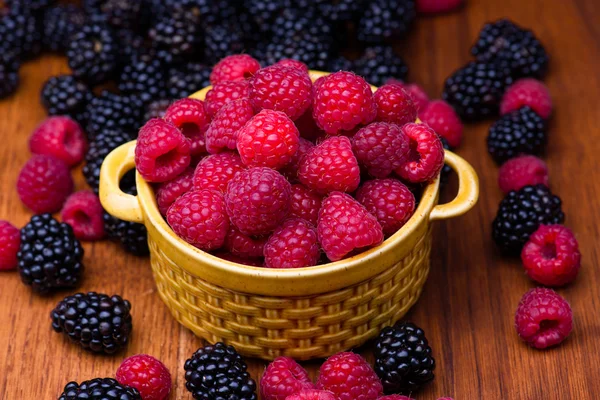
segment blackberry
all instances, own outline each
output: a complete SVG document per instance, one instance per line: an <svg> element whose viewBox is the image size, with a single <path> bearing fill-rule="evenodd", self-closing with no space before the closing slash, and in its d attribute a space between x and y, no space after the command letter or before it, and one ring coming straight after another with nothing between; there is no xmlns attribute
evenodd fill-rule
<svg viewBox="0 0 600 400"><path fill-rule="evenodd" d="M140 99L145 106L154 100L166 97L166 78L162 63L157 59L152 59L141 57L134 57L131 63L124 67L119 80L118 87L121 93L128 95L134 95Z"/></svg>
<svg viewBox="0 0 600 400"><path fill-rule="evenodd" d="M242 2L227 0L166 0L165 5L171 14L181 15L185 14L194 16L201 22L203 26L208 26L220 24L233 18L240 10L235 6Z"/></svg>
<svg viewBox="0 0 600 400"><path fill-rule="evenodd" d="M91 380L85 381L80 384L76 382L71 382L67 384L58 400L78 400L83 399L106 400L143 400L137 389L120 384L119 382L112 378L96 378Z"/></svg>
<svg viewBox="0 0 600 400"><path fill-rule="evenodd" d="M71 117L84 127L87 122L87 106L93 96L91 89L86 85L76 79L71 75L60 75L49 78L44 85L41 91L41 102L49 115L66 115Z"/></svg>
<svg viewBox="0 0 600 400"><path fill-rule="evenodd" d="M432 355L432 351L425 336L424 331L411 322L398 323L393 327L386 327L380 333L375 343L376 347L374 352L375 358L375 371L381 380L386 394L401 393L409 394L430 382L434 379L435 361Z"/></svg>
<svg viewBox="0 0 600 400"><path fill-rule="evenodd" d="M441 170L440 179L440 187L445 187L448 183L450 174L452 173L452 169L449 165L445 164L444 165ZM452 150L447 140L443 137L438 135L442 143L445 150Z"/></svg>
<svg viewBox="0 0 600 400"><path fill-rule="evenodd" d="M361 10L364 10L367 0L327 0L325 1L321 1L319 5L319 10L324 16L333 21L349 21L355 19Z"/></svg>
<svg viewBox="0 0 600 400"><path fill-rule="evenodd" d="M173 16L164 16L152 26L149 32L149 36L155 46L159 49L165 50L174 57L180 60L188 59L192 58L195 54L201 54L202 37L198 22L191 17Z"/></svg>
<svg viewBox="0 0 600 400"><path fill-rule="evenodd" d="M38 11L48 7L56 3L58 0L5 0L6 5L11 8L23 8L32 11Z"/></svg>
<svg viewBox="0 0 600 400"><path fill-rule="evenodd" d="M144 37L133 30L125 29L117 29L115 34L119 44L119 49L120 59L123 64L131 63L135 58L142 54L148 57L151 57L151 50L147 46Z"/></svg>
<svg viewBox="0 0 600 400"><path fill-rule="evenodd" d="M342 71L350 71L354 70L354 62L350 60L345 57L341 55L337 57L330 60L327 67L327 71L335 72Z"/></svg>
<svg viewBox="0 0 600 400"><path fill-rule="evenodd" d="M61 52L66 51L71 36L82 27L85 22L85 14L81 8L73 5L59 5L50 8L45 11L43 18L43 34L42 41L46 49L56 52Z"/></svg>
<svg viewBox="0 0 600 400"><path fill-rule="evenodd" d="M204 39L204 48L205 62L211 64L215 64L221 59L229 55L242 53L245 48L245 45L243 39L243 33L232 26L216 25L206 29Z"/></svg>
<svg viewBox="0 0 600 400"><path fill-rule="evenodd" d="M493 64L481 62L470 62L465 66L454 72L451 76L446 79L442 98L453 106L457 113L464 119L473 120L485 118L497 114L502 96L505 90L512 82L512 78L505 73L497 64Z"/></svg>
<svg viewBox="0 0 600 400"><path fill-rule="evenodd" d="M307 65L312 69L322 70L326 69L330 58L331 50L331 44L323 41L307 32L304 32L297 35L286 37L280 40L269 43L264 49L264 54L259 50L257 56L263 65L271 65L282 59L289 58L301 61Z"/></svg>
<svg viewBox="0 0 600 400"><path fill-rule="evenodd" d="M332 43L331 37L334 33L334 29L330 21L325 19L314 11L302 9L288 8L283 11L274 21L270 28L272 35L273 41L281 40L288 37L300 38L308 32L309 35L318 38L318 40L330 44Z"/></svg>
<svg viewBox="0 0 600 400"><path fill-rule="evenodd" d="M147 256L149 253L147 233L146 227L142 224L120 220L106 213L104 215L104 223L105 229L109 237L118 241L127 252L140 257Z"/></svg>
<svg viewBox="0 0 600 400"><path fill-rule="evenodd" d="M40 53L42 48L41 35L38 29L35 16L26 7L13 7L3 10L0 7L0 53L7 57L18 61L22 61L34 58Z"/></svg>
<svg viewBox="0 0 600 400"><path fill-rule="evenodd" d="M186 65L177 67L172 69L169 74L169 78L167 83L168 97L175 99L180 99L186 97L195 92L211 84L209 78L211 72L211 68L205 65L197 63L190 63Z"/></svg>
<svg viewBox="0 0 600 400"><path fill-rule="evenodd" d="M119 146L133 139L131 135L121 133L114 131L104 131L96 136L93 140L90 141L89 149L85 157L86 163L82 170L87 183L93 191L97 194L99 193L99 178L101 166L106 156L113 150Z"/></svg>
<svg viewBox="0 0 600 400"><path fill-rule="evenodd" d="M140 98L136 95L120 95L105 91L100 96L92 98L88 106L89 118L87 126L87 133L91 138L105 131L117 131L125 134L133 138L137 136L137 132L139 128L143 123L142 118L144 110L144 106Z"/></svg>
<svg viewBox="0 0 600 400"><path fill-rule="evenodd" d="M492 237L498 247L508 254L518 255L532 233L536 231L541 224L560 224L564 222L565 216L561 207L561 199L553 194L547 186L539 184L526 186L517 191L510 191L501 202L497 213L492 225Z"/></svg>
<svg viewBox="0 0 600 400"><path fill-rule="evenodd" d="M184 367L185 371L186 389L190 391L195 399L228 400L232 399L241 400L257 400L256 389L256 384L247 372L247 366L241 357L232 346L227 346L220 342L213 345L208 345L197 350L185 363Z"/></svg>
<svg viewBox="0 0 600 400"><path fill-rule="evenodd" d="M14 93L17 89L19 84L18 63L16 60L7 55L2 57L0 54L0 99L7 97Z"/></svg>
<svg viewBox="0 0 600 400"><path fill-rule="evenodd" d="M20 275L23 282L41 295L57 289L76 287L80 282L84 268L82 262L84 251L80 243L75 237L71 227L65 223L60 223L49 214L33 215L28 224L21 229L21 244L18 254Z"/></svg>
<svg viewBox="0 0 600 400"><path fill-rule="evenodd" d="M154 118L163 118L166 111L168 107L172 104L173 100L167 98L161 99L151 102L146 108L143 120L148 121Z"/></svg>
<svg viewBox="0 0 600 400"><path fill-rule="evenodd" d="M130 29L136 27L139 20L140 20L141 2L140 0L104 0L100 5L100 9L105 16L107 22L116 27Z"/></svg>
<svg viewBox="0 0 600 400"><path fill-rule="evenodd" d="M387 40L405 35L411 27L416 17L415 0L371 0L359 21L357 28L357 36L359 41L370 43L381 43Z"/></svg>
<svg viewBox="0 0 600 400"><path fill-rule="evenodd" d="M248 12L253 18L260 31L264 32L268 32L274 20L286 7L286 0L243 0L243 4Z"/></svg>
<svg viewBox="0 0 600 400"><path fill-rule="evenodd" d="M118 49L118 43L111 28L106 25L98 24L85 25L78 31L72 35L67 51L68 63L75 77L84 81L90 84L97 84L102 83L111 79L115 76L118 69L119 54Z"/></svg>
<svg viewBox="0 0 600 400"><path fill-rule="evenodd" d="M408 67L404 61L396 54L391 46L381 45L366 47L362 56L354 61L353 72L364 77L370 84L377 86L381 86L390 78L394 78L400 80L405 80L408 73Z"/></svg>
<svg viewBox="0 0 600 400"><path fill-rule="evenodd" d="M66 334L71 341L78 344L84 348L93 352L111 354L123 349L129 343L129 335L132 329L132 318L130 314L131 306L130 302L117 295L110 296L93 292L86 293L79 293L63 298L51 312L52 328L57 332Z"/></svg>

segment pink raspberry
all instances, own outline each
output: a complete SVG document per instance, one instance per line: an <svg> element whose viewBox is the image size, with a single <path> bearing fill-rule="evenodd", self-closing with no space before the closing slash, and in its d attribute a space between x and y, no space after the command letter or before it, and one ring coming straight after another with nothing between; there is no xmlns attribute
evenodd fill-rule
<svg viewBox="0 0 600 400"><path fill-rule="evenodd" d="M17 254L20 247L20 230L7 221L3 220L0 220L0 271L5 271L15 269L18 264Z"/></svg>
<svg viewBox="0 0 600 400"><path fill-rule="evenodd" d="M313 117L312 112L312 106L304 114L294 121L297 127L301 137L306 139L314 143L319 139L323 138L325 134L317 125Z"/></svg>
<svg viewBox="0 0 600 400"><path fill-rule="evenodd" d="M307 73L309 72L309 69L307 65L300 61L293 59L282 59L279 61L272 65L274 66L281 67L288 67L295 68Z"/></svg>
<svg viewBox="0 0 600 400"><path fill-rule="evenodd" d="M73 182L68 165L61 160L49 155L34 155L23 167L20 172L17 181L17 190L19 197L24 204L33 211L38 214L45 213L52 213L60 210L66 199L73 190Z"/></svg>
<svg viewBox="0 0 600 400"><path fill-rule="evenodd" d="M228 152L207 156L197 165L193 177L193 183L194 189L212 189L224 193L230 180L239 172L246 168L237 154Z"/></svg>
<svg viewBox="0 0 600 400"><path fill-rule="evenodd" d="M173 103L165 112L164 119L178 128L188 140L190 145L190 154L193 156L206 153L205 134L210 122L210 118L205 108L204 102L194 99L188 98L184 98Z"/></svg>
<svg viewBox="0 0 600 400"><path fill-rule="evenodd" d="M382 122L374 122L359 130L353 137L352 144L352 149L359 163L367 170L369 174L377 178L384 178L390 175L395 169L399 168L408 161L409 150L409 139L398 125Z"/></svg>
<svg viewBox="0 0 600 400"><path fill-rule="evenodd" d="M319 370L319 376L316 388L332 392L336 396L338 400L374 400L379 398L383 393L383 387L378 377L369 364L360 355L349 352L343 352L335 355L326 360Z"/></svg>
<svg viewBox="0 0 600 400"><path fill-rule="evenodd" d="M557 345L563 342L569 335L572 330L572 321L573 317L571 308L568 302L553 290L545 288L535 288L528 291L521 299L515 317L515 326L519 337L533 347L539 349L543 349Z"/></svg>
<svg viewBox="0 0 600 400"><path fill-rule="evenodd" d="M415 399L406 396L397 394L392 394L394 395L389 395L377 398L379 399L377 400L413 400Z"/></svg>
<svg viewBox="0 0 600 400"><path fill-rule="evenodd" d="M210 82L213 85L226 81L241 81L250 79L260 68L260 65L258 61L249 55L246 54L230 55L222 59L214 66L210 76Z"/></svg>
<svg viewBox="0 0 600 400"><path fill-rule="evenodd" d="M315 147L313 143L301 137L299 139L298 148L288 164L279 170L290 182L298 181L298 172L300 164L303 158L311 149Z"/></svg>
<svg viewBox="0 0 600 400"><path fill-rule="evenodd" d="M370 213L376 217L382 228L384 234L391 235L400 229L410 218L413 215L415 207L415 198L412 192L402 183L395 179L389 178L387 179L378 179L365 182L359 189L356 194L356 198Z"/></svg>
<svg viewBox="0 0 600 400"><path fill-rule="evenodd" d="M296 394L305 389L313 389L314 385L305 369L292 359L288 357L277 357L273 362L268 365L261 378L260 383L261 398L264 400L285 400L288 396Z"/></svg>
<svg viewBox="0 0 600 400"><path fill-rule="evenodd" d="M310 106L312 99L312 83L307 72L293 67L278 67L272 66L258 71L250 82L250 99L255 109L258 110L268 109L282 112L294 120L301 116Z"/></svg>
<svg viewBox="0 0 600 400"><path fill-rule="evenodd" d="M264 246L268 238L264 236L262 237L253 237L242 233L233 225L231 225L225 241L225 247L231 254L245 258L252 258L263 257L263 252Z"/></svg>
<svg viewBox="0 0 600 400"><path fill-rule="evenodd" d="M239 130L237 142L237 149L244 164L250 167L255 167L260 166L278 169L284 166L291 161L299 146L299 134L297 129L288 116L281 112L270 110L262 110L248 121L244 127Z"/></svg>
<svg viewBox="0 0 600 400"><path fill-rule="evenodd" d="M189 165L191 160L190 155L190 146L188 141L175 125L160 119L151 119L142 128L139 133L137 143L135 150L135 162L137 170L146 181L153 182L165 182L174 179L186 169Z"/></svg>
<svg viewBox="0 0 600 400"><path fill-rule="evenodd" d="M226 104L232 101L244 98L249 98L250 85L248 81L244 80L245 81L226 81L215 84L206 94L205 99L205 106L208 113L211 118Z"/></svg>
<svg viewBox="0 0 600 400"><path fill-rule="evenodd" d="M312 224L300 218L290 218L274 231L265 244L264 250L265 262L265 266L269 268L302 268L316 265L320 257L320 249L316 230Z"/></svg>
<svg viewBox="0 0 600 400"><path fill-rule="evenodd" d="M374 100L377 106L377 121L393 123L397 124L401 126L407 123L415 122L417 115L417 109L410 95L403 89L402 85L396 84L385 84L377 89L374 95Z"/></svg>
<svg viewBox="0 0 600 400"><path fill-rule="evenodd" d="M143 400L165 400L169 395L171 388L171 374L165 365L157 359L149 355L143 354L127 357L117 369L116 378L119 383L132 387L138 390Z"/></svg>
<svg viewBox="0 0 600 400"><path fill-rule="evenodd" d="M61 212L61 217L63 221L71 226L75 235L78 239L91 241L100 240L105 236L104 221L104 211L97 195L88 189L71 194L65 202Z"/></svg>
<svg viewBox="0 0 600 400"><path fill-rule="evenodd" d="M455 10L464 4L464 0L417 0L416 3L417 12L425 14L432 14L443 13Z"/></svg>
<svg viewBox="0 0 600 400"><path fill-rule="evenodd" d="M209 153L216 154L226 150L236 150L237 140L239 130L254 116L254 111L249 99L240 99L231 102L222 107L220 111L214 117L206 133L206 148Z"/></svg>
<svg viewBox="0 0 600 400"><path fill-rule="evenodd" d="M383 231L375 216L369 213L366 208L348 194L333 191L328 197L323 200L321 208L319 212L317 229L320 244L328 258L332 261L336 261L353 254L357 254L369 247L379 245L383 240Z"/></svg>
<svg viewBox="0 0 600 400"><path fill-rule="evenodd" d="M261 235L271 233L287 217L291 198L291 185L282 175L273 169L261 167L256 167L242 171L235 175L228 185L225 198L228 214L232 223L243 233L249 235Z"/></svg>
<svg viewBox="0 0 600 400"><path fill-rule="evenodd" d="M515 191L520 189L525 186L530 185L542 184L548 187L549 183L548 169L545 162L537 157L530 155L523 155L506 161L500 168L498 174L498 183L501 190L506 194L511 191Z"/></svg>
<svg viewBox="0 0 600 400"><path fill-rule="evenodd" d="M29 146L31 153L35 154L48 155L53 156L63 161L70 167L74 166L80 163L84 158L88 148L88 143L85 134L77 123L69 117L61 116L54 116L48 118L36 128L29 140Z"/></svg>
<svg viewBox="0 0 600 400"><path fill-rule="evenodd" d="M552 112L552 102L549 90L542 82L532 78L525 78L519 80L514 83L507 89L502 98L500 109L502 115L507 114L524 106L529 106L539 115L545 119L549 118Z"/></svg>
<svg viewBox="0 0 600 400"><path fill-rule="evenodd" d="M433 180L440 172L444 164L444 151L442 143L437 134L431 128L424 124L419 124L411 123L403 126L402 131L410 138L410 154L407 162L395 171L401 178L411 183L420 183Z"/></svg>
<svg viewBox="0 0 600 400"><path fill-rule="evenodd" d="M288 396L285 400L337 400L337 397L332 394L331 392L322 390L312 389L306 389L296 394Z"/></svg>
<svg viewBox="0 0 600 400"><path fill-rule="evenodd" d="M441 99L432 101L420 112L419 117L422 121L428 125L439 135L446 139L451 148L457 148L461 143L463 132L463 126L460 118L449 104Z"/></svg>
<svg viewBox="0 0 600 400"><path fill-rule="evenodd" d="M229 229L229 221L222 193L212 190L202 189L204 190L193 190L179 197L168 210L166 219L173 230L180 238L200 249L205 250L211 250L219 248L224 244L227 233Z"/></svg>
<svg viewBox="0 0 600 400"><path fill-rule="evenodd" d="M193 185L194 168L188 168L183 173L172 180L158 185L156 191L156 197L158 206L160 213L164 216L166 215L169 207L174 203L177 198L191 190Z"/></svg>
<svg viewBox="0 0 600 400"><path fill-rule="evenodd" d="M579 249L578 243L572 231L566 227L561 225L542 225L530 236L529 240L525 245L521 253L521 258L527 274L530 278L546 286L562 286L572 282L576 277L581 265L581 255Z"/></svg>
<svg viewBox="0 0 600 400"><path fill-rule="evenodd" d="M400 84L405 91L409 94L418 112L424 109L430 100L428 95L422 87L415 83L410 83L408 84L393 78L391 78L386 81L386 84Z"/></svg>
<svg viewBox="0 0 600 400"><path fill-rule="evenodd" d="M347 137L341 136L328 138L312 149L303 157L298 170L298 177L301 183L311 189L323 194L333 191L353 192L358 186L360 182L360 171L357 159L352 151L352 146L350 141Z"/></svg>
<svg viewBox="0 0 600 400"><path fill-rule="evenodd" d="M263 267L263 263L262 258L247 258L236 255L229 253L224 252L214 253L215 256L228 261L239 264L250 266L259 267Z"/></svg>
<svg viewBox="0 0 600 400"><path fill-rule="evenodd" d="M322 196L311 190L301 184L292 185L292 195L290 207L290 216L294 216L305 220L316 226L318 218L318 214L321 207L322 200Z"/></svg>
<svg viewBox="0 0 600 400"><path fill-rule="evenodd" d="M336 135L345 130L350 130L360 124L366 125L374 120L377 114L377 107L369 84L362 77L350 72L340 71L325 77L315 88L315 93L313 101L313 116L318 126L330 135Z"/></svg>

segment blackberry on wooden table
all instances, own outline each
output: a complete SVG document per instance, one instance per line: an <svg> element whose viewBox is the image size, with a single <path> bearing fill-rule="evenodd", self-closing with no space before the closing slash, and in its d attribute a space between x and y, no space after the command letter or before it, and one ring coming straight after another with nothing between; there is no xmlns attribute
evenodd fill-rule
<svg viewBox="0 0 600 400"><path fill-rule="evenodd" d="M370 43L381 43L387 40L400 37L406 34L412 26L416 17L415 0L371 0L368 4L361 17L358 23L357 30L357 36L359 41Z"/></svg>
<svg viewBox="0 0 600 400"><path fill-rule="evenodd" d="M111 79L116 75L119 65L119 56L118 43L113 31L108 25L100 24L94 24L90 25L85 25L78 31L72 35L67 51L68 63L75 77L91 84L97 84L105 82Z"/></svg>
<svg viewBox="0 0 600 400"><path fill-rule="evenodd" d="M174 57L180 60L186 60L191 58L201 52L202 36L198 22L189 16L164 16L153 25L149 32L149 36L156 48L168 51Z"/></svg>
<svg viewBox="0 0 600 400"><path fill-rule="evenodd" d="M367 47L361 57L354 61L352 71L366 79L368 83L377 86L381 86L390 78L394 78L400 80L405 80L408 73L408 67L401 57L396 54L391 46L385 45L378 45L376 46Z"/></svg>
<svg viewBox="0 0 600 400"><path fill-rule="evenodd" d="M94 139L90 141L90 146L85 158L86 162L82 171L87 183L93 191L97 194L99 193L99 178L101 165L108 154L117 147L134 139L132 135L122 133L118 131L114 131L106 130L99 134Z"/></svg>
<svg viewBox="0 0 600 400"><path fill-rule="evenodd" d="M65 51L70 41L70 37L78 30L82 27L86 20L85 14L81 8L74 5L66 4L48 8L45 12L43 18L43 35L42 40L45 47L50 51L61 52Z"/></svg>
<svg viewBox="0 0 600 400"><path fill-rule="evenodd" d="M26 7L18 6L4 8L3 10L0 6L0 54L14 59L18 61L24 61L36 57L41 52L42 46L42 36L37 24L34 14Z"/></svg>
<svg viewBox="0 0 600 400"><path fill-rule="evenodd" d="M41 102L49 115L65 115L70 117L77 121L80 125L85 126L87 123L87 106L93 97L93 93L88 86L71 75L59 75L48 79L42 88L41 95Z"/></svg>
<svg viewBox="0 0 600 400"><path fill-rule="evenodd" d="M125 28L135 28L140 20L142 5L140 0L104 0L100 5L100 10L105 16L108 23L116 27Z"/></svg>
<svg viewBox="0 0 600 400"><path fill-rule="evenodd" d="M113 378L96 378L91 380L85 381L80 384L76 382L71 382L67 384L58 400L80 400L84 399L103 400L143 400L137 389L123 385Z"/></svg>
<svg viewBox="0 0 600 400"><path fill-rule="evenodd" d="M137 132L143 123L142 118L144 111L143 103L139 96L135 95L122 95L104 91L100 96L92 98L88 105L89 119L87 126L87 133L92 138L105 131L117 131L129 136L133 137L137 136Z"/></svg>
<svg viewBox="0 0 600 400"><path fill-rule="evenodd" d="M170 70L167 85L168 97L174 99L180 99L186 97L199 90L211 84L209 78L212 69L208 66L198 63L188 63L188 64L176 67Z"/></svg>
<svg viewBox="0 0 600 400"><path fill-rule="evenodd" d="M147 57L134 57L130 64L126 65L121 73L118 85L118 87L122 94L131 95L137 97L142 101L144 105L148 104L155 100L166 97L166 78L163 66L160 60Z"/></svg>
<svg viewBox="0 0 600 400"><path fill-rule="evenodd" d="M19 84L19 75L18 70L19 66L17 61L13 58L8 55L4 56L0 55L0 99L7 97L14 93L17 89Z"/></svg>

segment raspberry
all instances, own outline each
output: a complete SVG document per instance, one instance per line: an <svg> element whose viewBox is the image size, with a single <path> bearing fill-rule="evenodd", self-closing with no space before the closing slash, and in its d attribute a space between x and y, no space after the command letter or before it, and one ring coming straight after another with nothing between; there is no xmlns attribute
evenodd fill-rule
<svg viewBox="0 0 600 400"><path fill-rule="evenodd" d="M312 149L303 157L298 170L298 177L301 183L319 193L324 194L333 191L353 192L358 186L360 182L360 171L357 160L353 153L350 140L345 136L328 138Z"/></svg>
<svg viewBox="0 0 600 400"><path fill-rule="evenodd" d="M521 299L515 317L515 326L519 337L533 347L539 349L543 349L557 345L563 342L569 335L572 329L572 321L573 317L571 308L568 302L553 290L545 288L536 288L529 290Z"/></svg>
<svg viewBox="0 0 600 400"><path fill-rule="evenodd" d="M20 230L7 221L3 220L0 220L0 271L12 270L16 268L18 264L17 254L19 250L21 240L20 237Z"/></svg>
<svg viewBox="0 0 600 400"><path fill-rule="evenodd" d="M167 108L164 116L164 120L176 126L189 141L190 155L193 156L206 153L205 138L205 133L210 122L210 118L207 113L203 102L199 100L189 98L185 98L175 102Z"/></svg>
<svg viewBox="0 0 600 400"><path fill-rule="evenodd" d="M178 198L169 209L167 213L167 221L175 233L185 241L203 250L211 250L219 248L224 244L226 235L229 228L229 222L222 193L212 190L203 189L201 190L194 190L187 193Z"/></svg>
<svg viewBox="0 0 600 400"><path fill-rule="evenodd" d="M297 129L289 117L282 112L270 110L262 110L249 121L238 131L237 148L241 159L244 164L250 167L262 166L277 169L281 168L291 161L299 146L299 134Z"/></svg>
<svg viewBox="0 0 600 400"><path fill-rule="evenodd" d="M401 228L410 218L413 215L415 207L415 198L412 192L402 183L395 179L390 178L388 179L377 179L365 182L359 189L356 194L356 198L370 213L376 217L382 228L384 234L391 235Z"/></svg>
<svg viewBox="0 0 600 400"><path fill-rule="evenodd" d="M249 235L259 235L271 233L288 215L291 196L291 186L283 176L273 169L261 167L255 167L240 172L234 176L229 183L225 195L225 200L228 214L232 223L243 233Z"/></svg>
<svg viewBox="0 0 600 400"><path fill-rule="evenodd" d="M227 261L239 264L258 267L263 267L263 263L261 258L248 258L242 257L229 253L220 252L213 255Z"/></svg>
<svg viewBox="0 0 600 400"><path fill-rule="evenodd" d="M143 354L127 357L121 364L116 372L116 378L119 383L134 388L138 390L143 400L163 400L167 398L171 388L171 374L165 365L157 359L149 355Z"/></svg>
<svg viewBox="0 0 600 400"><path fill-rule="evenodd" d="M87 240L92 241L101 239L105 236L104 221L103 217L104 211L97 195L91 191L87 190L76 192L69 196L64 204L61 213L61 217L63 221L71 226L76 238L83 240Z"/></svg>
<svg viewBox="0 0 600 400"><path fill-rule="evenodd" d="M295 394L289 396L284 400L337 400L336 396L334 396L332 392L322 390L312 389L307 389Z"/></svg>
<svg viewBox="0 0 600 400"><path fill-rule="evenodd" d="M260 69L260 65L258 61L252 57L246 54L228 56L222 59L214 66L210 76L210 81L212 85L227 81L241 81L249 79Z"/></svg>
<svg viewBox="0 0 600 400"><path fill-rule="evenodd" d="M317 388L330 391L340 400L375 400L382 394L383 388L379 379L369 364L360 355L349 352L343 352L335 355L326 360L319 370L319 377L317 383Z"/></svg>
<svg viewBox="0 0 600 400"><path fill-rule="evenodd" d="M264 250L265 262L265 266L269 268L299 268L308 267L316 265L320 257L320 249L316 230L312 224L300 218L290 218L274 231L265 244Z"/></svg>
<svg viewBox="0 0 600 400"><path fill-rule="evenodd" d="M542 82L532 78L525 78L517 81L509 87L503 95L500 107L500 111L502 115L515 111L524 106L528 106L544 119L548 119L552 112L552 102L549 90Z"/></svg>
<svg viewBox="0 0 600 400"><path fill-rule="evenodd" d="M294 121L299 131L300 136L312 142L315 142L319 139L325 136L325 134L317 125L313 117L312 112L312 106L304 114Z"/></svg>
<svg viewBox="0 0 600 400"><path fill-rule="evenodd" d="M498 174L498 183L501 190L506 194L512 191L520 190L523 186L542 184L548 187L549 183L548 169L545 162L537 157L529 155L524 155L516 158L508 159L500 168Z"/></svg>
<svg viewBox="0 0 600 400"><path fill-rule="evenodd" d="M23 167L20 172L17 181L17 190L19 197L24 204L33 211L38 214L56 212L60 210L65 200L73 190L73 182L68 166L62 161L52 156L46 155L34 155Z"/></svg>
<svg viewBox="0 0 600 400"><path fill-rule="evenodd" d="M176 126L161 119L152 119L143 126L139 133L137 143L135 150L135 163L138 171L144 179L150 182L165 182L174 179L186 169L190 163L190 146L189 142Z"/></svg>
<svg viewBox="0 0 600 400"><path fill-rule="evenodd" d="M375 216L369 213L367 209L349 195L341 192L333 192L323 200L321 208L319 212L317 230L320 243L328 258L332 261L337 261L349 255L356 254L368 247L380 244L383 240L383 234L382 229Z"/></svg>
<svg viewBox="0 0 600 400"><path fill-rule="evenodd" d="M532 279L546 286L563 286L573 281L576 277L581 265L581 256L578 243L572 231L566 227L561 225L542 225L530 236L529 240L525 245L521 253L521 258L527 274Z"/></svg>
<svg viewBox="0 0 600 400"><path fill-rule="evenodd" d="M288 59L283 59L274 64L273 65L273 66L282 67L286 67L295 68L308 73L310 71L309 70L308 66L304 63L300 61L293 59Z"/></svg>
<svg viewBox="0 0 600 400"><path fill-rule="evenodd" d="M460 118L449 104L442 100L435 100L428 103L428 104L419 114L419 118L430 127L439 135L446 139L451 147L455 148L459 146L461 142L463 133L463 126Z"/></svg>
<svg viewBox="0 0 600 400"><path fill-rule="evenodd" d="M205 105L210 117L212 117L226 104L232 101L244 98L249 98L250 86L249 81L225 81L214 85L206 94L205 99Z"/></svg>
<svg viewBox="0 0 600 400"><path fill-rule="evenodd" d="M63 161L70 166L74 166L80 163L84 158L88 148L88 144L85 134L77 123L69 117L57 116L48 118L40 125L35 130L29 140L29 147L32 154L40 154L53 156Z"/></svg>
<svg viewBox="0 0 600 400"><path fill-rule="evenodd" d="M225 243L225 248L233 255L245 258L254 258L263 256L263 250L267 237L260 237L254 238L248 235L242 233L233 225L230 226Z"/></svg>
<svg viewBox="0 0 600 400"><path fill-rule="evenodd" d="M287 115L290 119L294 120L298 118L310 107L312 98L312 83L307 72L301 70L293 67L268 67L258 71L250 82L250 98L255 109L258 110L266 109L280 111Z"/></svg>
<svg viewBox="0 0 600 400"><path fill-rule="evenodd" d="M378 178L384 178L390 175L395 169L399 168L408 161L409 150L409 139L398 125L384 122L372 123L361 129L353 136L352 145L352 149L359 163L366 168L369 174Z"/></svg>
<svg viewBox="0 0 600 400"><path fill-rule="evenodd" d="M284 167L279 171L291 182L298 180L298 170L301 162L303 158L311 149L315 147L313 143L301 137L299 139L298 148L296 152L292 157L290 162Z"/></svg>
<svg viewBox="0 0 600 400"><path fill-rule="evenodd" d="M213 189L224 193L230 180L239 172L246 168L237 154L227 152L208 156L201 160L195 170L193 178L193 185L195 189Z"/></svg>
<svg viewBox="0 0 600 400"><path fill-rule="evenodd" d="M417 116L417 108L412 99L409 93L404 90L402 85L396 84L386 84L377 89L373 97L377 107L377 115L376 120L378 121L394 123L400 125L416 121Z"/></svg>
<svg viewBox="0 0 600 400"><path fill-rule="evenodd" d="M403 88L410 96L418 112L422 110L426 107L430 100L427 94L423 88L417 84L403 84Z"/></svg>
<svg viewBox="0 0 600 400"><path fill-rule="evenodd" d="M389 395L377 398L379 399L377 400L415 400L411 398L406 396L397 394L392 394L394 395Z"/></svg>
<svg viewBox="0 0 600 400"><path fill-rule="evenodd" d="M293 216L301 218L309 222L315 226L317 226L318 214L321 207L322 199L320 195L301 184L292 185L292 196L290 206L290 216Z"/></svg>
<svg viewBox="0 0 600 400"><path fill-rule="evenodd" d="M285 400L288 396L296 394L306 389L313 389L314 385L311 381L309 376L305 369L292 359L288 357L277 357L273 362L269 364L263 374L260 382L261 398L264 400Z"/></svg>
<svg viewBox="0 0 600 400"><path fill-rule="evenodd" d="M395 171L401 178L413 183L419 183L433 180L440 172L444 164L444 151L442 143L437 134L429 127L423 124L410 123L403 126L402 131L410 138L410 148L409 161Z"/></svg>
<svg viewBox="0 0 600 400"><path fill-rule="evenodd" d="M325 77L315 89L315 93L313 101L313 116L318 126L330 135L337 135L343 130L350 130L360 124L367 124L375 119L377 112L377 107L370 86L362 77L350 72L340 71Z"/></svg>
<svg viewBox="0 0 600 400"><path fill-rule="evenodd" d="M162 215L165 216L170 206L175 202L177 198L191 190L193 185L194 168L188 168L181 174L174 179L170 181L159 184L156 190L156 197L159 210Z"/></svg>
<svg viewBox="0 0 600 400"><path fill-rule="evenodd" d="M464 4L464 0L417 0L416 3L417 12L426 14L443 13L452 11L458 8Z"/></svg>
<svg viewBox="0 0 600 400"><path fill-rule="evenodd" d="M239 130L254 116L254 111L249 99L240 99L231 102L222 107L212 120L206 133L206 148L209 153L215 154L225 150L236 150L237 139Z"/></svg>

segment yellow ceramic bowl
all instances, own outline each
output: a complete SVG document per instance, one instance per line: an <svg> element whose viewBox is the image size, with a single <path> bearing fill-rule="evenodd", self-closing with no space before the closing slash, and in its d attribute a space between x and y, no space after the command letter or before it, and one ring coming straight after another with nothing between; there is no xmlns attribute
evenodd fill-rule
<svg viewBox="0 0 600 400"><path fill-rule="evenodd" d="M460 216L473 207L478 198L478 179L474 170L465 160L450 152L446 152L445 162L458 173L459 181L458 195L450 203L438 205L439 178L425 187L419 204L414 214L404 227L380 245L348 259L314 267L288 270L253 267L237 264L215 257L188 244L176 236L159 212L152 186L137 173L138 196L124 194L119 188L120 178L134 166L135 140L114 150L105 160L101 169L100 198L105 209L117 218L144 224L147 228L152 268L159 294L177 320L196 334L210 342L222 341L236 347L242 355L270 360L283 354L301 360L325 357L360 345L377 335L381 329L398 321L418 299L429 272L431 243L431 221ZM209 88L205 88L190 97L203 99ZM313 80L326 73L311 71Z"/></svg>

